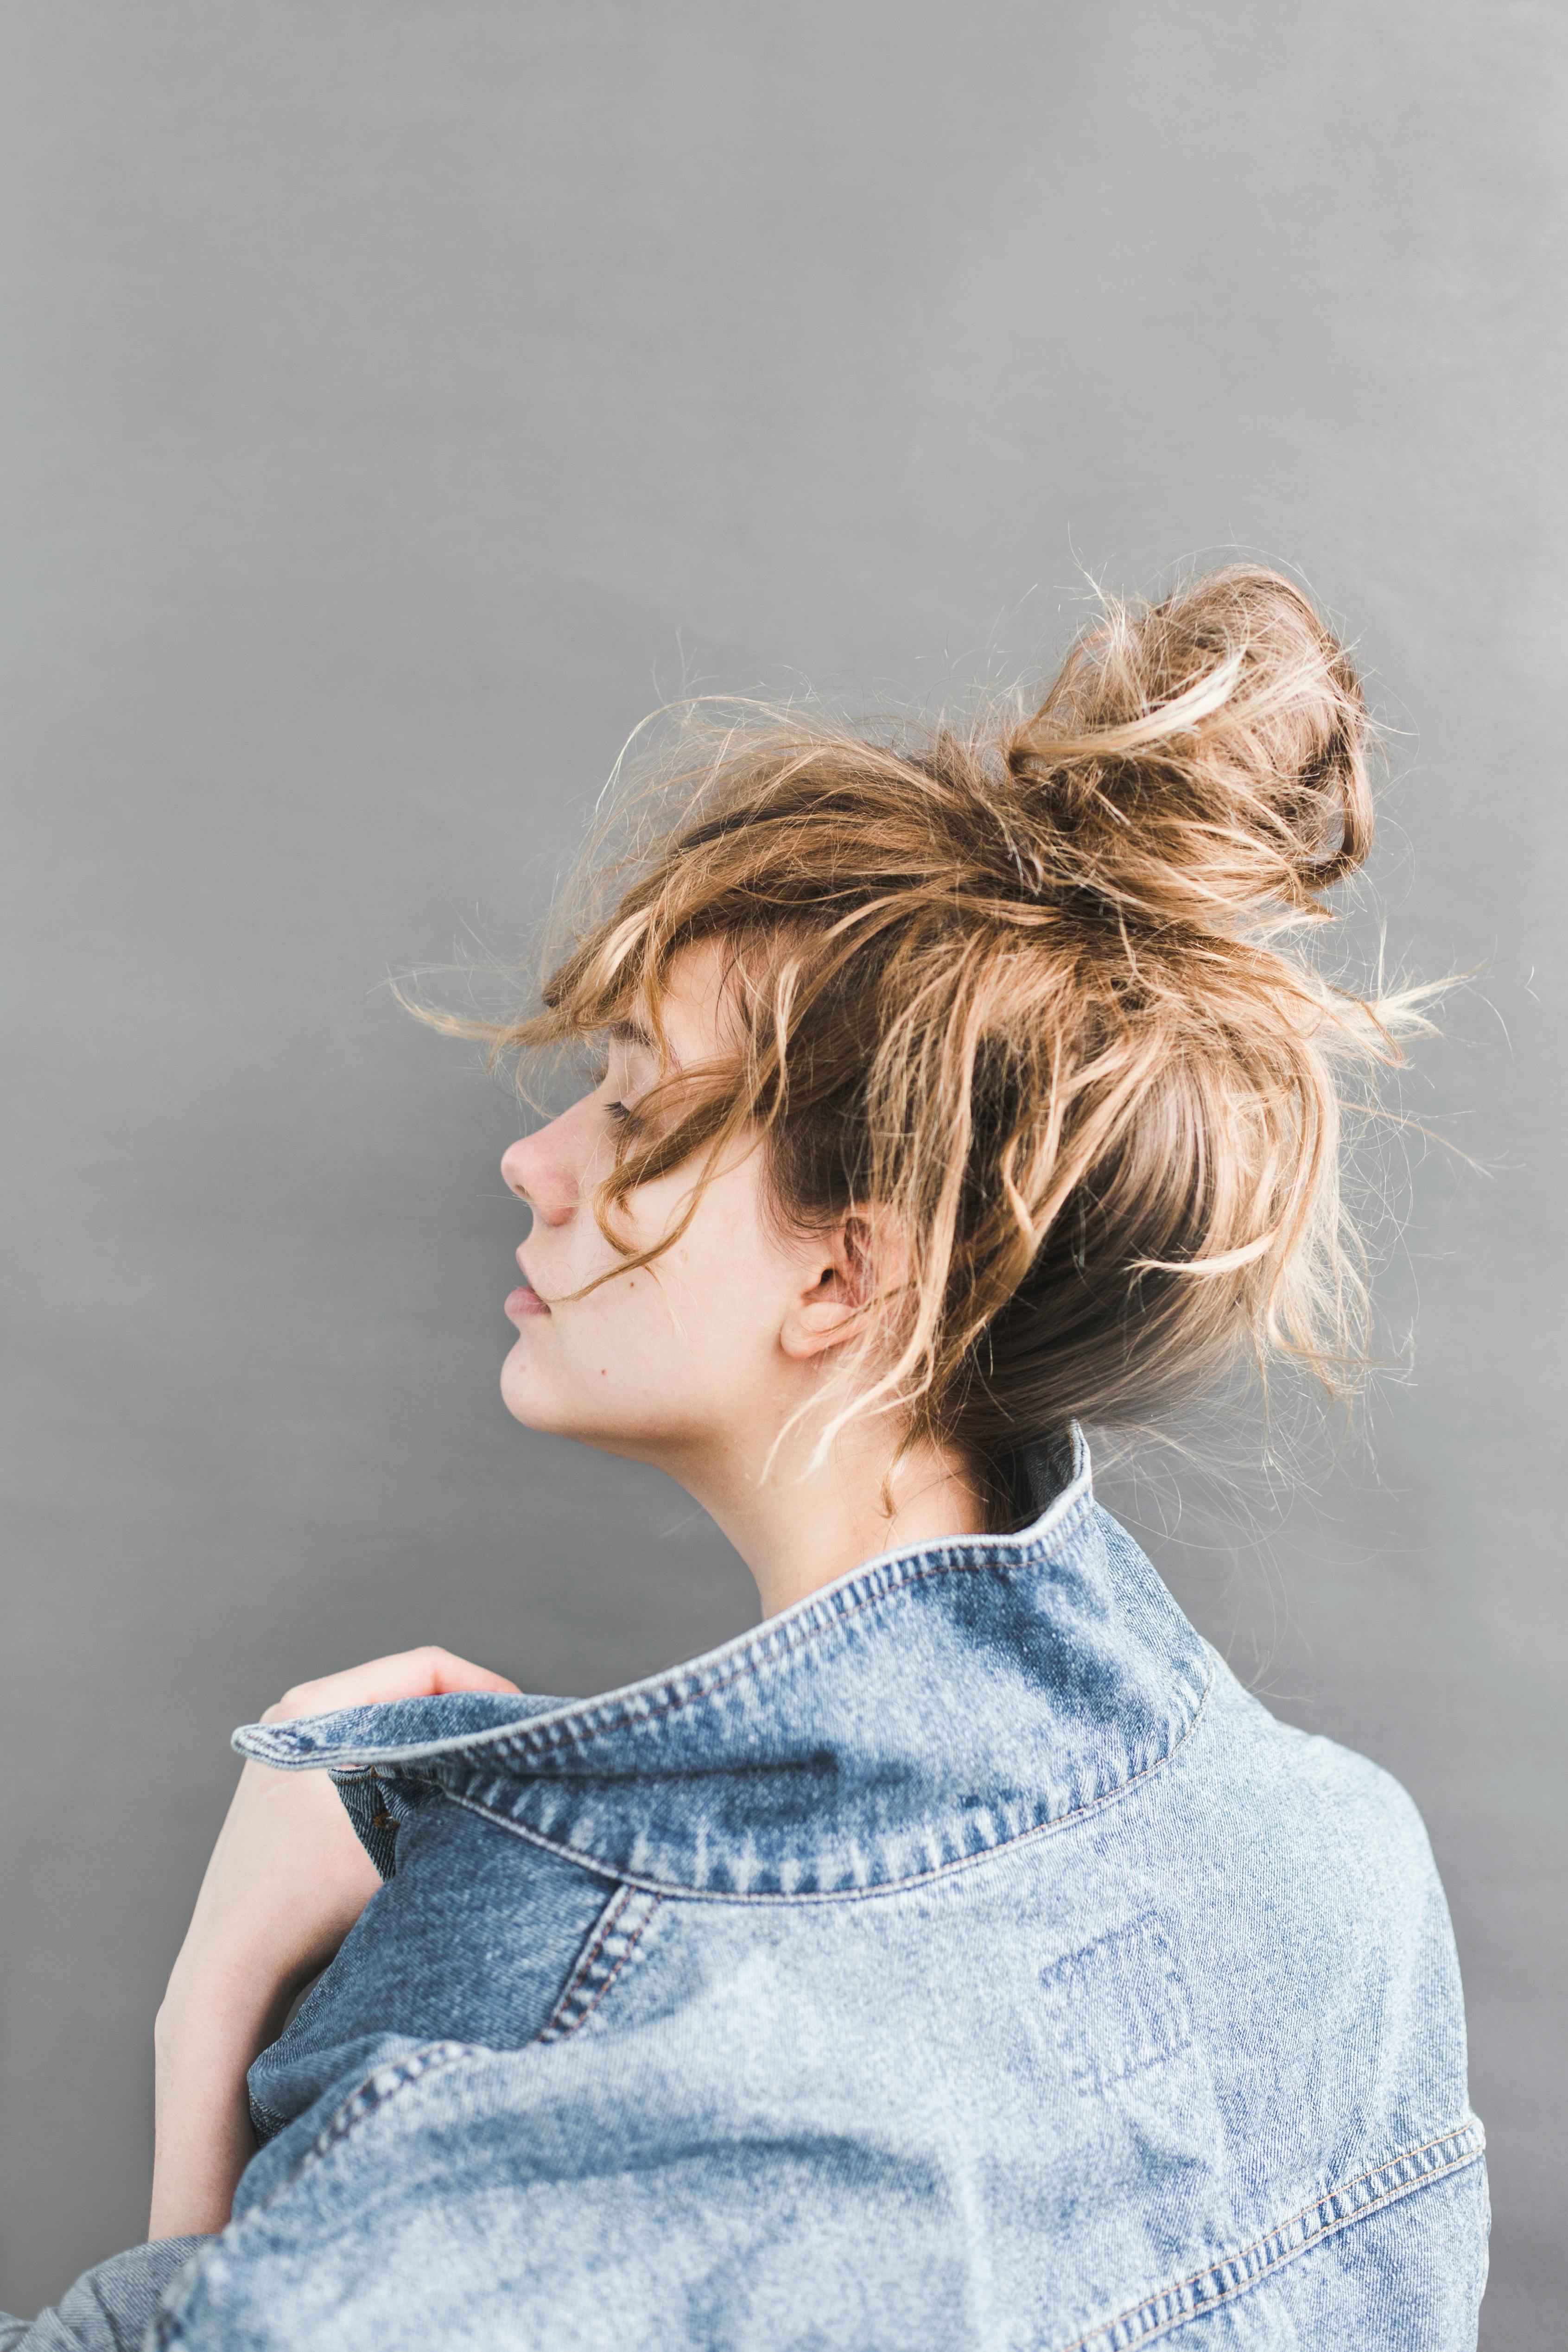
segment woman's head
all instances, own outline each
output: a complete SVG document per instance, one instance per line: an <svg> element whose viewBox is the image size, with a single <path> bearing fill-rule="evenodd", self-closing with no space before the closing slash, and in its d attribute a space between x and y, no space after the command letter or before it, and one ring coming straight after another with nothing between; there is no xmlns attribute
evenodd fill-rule
<svg viewBox="0 0 1568 2352"><path fill-rule="evenodd" d="M506 1181L533 1210L532 1230L517 1255L524 1283L506 1302L520 1336L502 1371L502 1394L519 1420L686 1473L716 1447L756 1468L775 1434L813 1394L821 1361L839 1348L863 1306L858 1218L816 1219L808 1228L780 1215L768 1151L743 1129L696 1164L683 1156L624 1187L626 1155L677 1117L679 1090L716 1086L729 1100L745 1048L728 943L710 938L677 952L652 1003L635 1001L595 1035L601 1061L593 1087L560 1116L513 1144L501 1161ZM604 1213L609 1186L620 1187L613 1221Z"/></svg>
<svg viewBox="0 0 1568 2352"><path fill-rule="evenodd" d="M607 1040L610 1083L509 1156L509 1174L540 1213L528 1271L609 1349L616 1315L647 1343L643 1381L683 1398L739 1370L691 1317L698 1286L778 1279L749 1348L812 1276L837 1309L778 1391L786 1420L810 1385L819 1432L872 1419L959 1455L1002 1508L1014 1454L1074 1419L1110 1424L1145 1417L1251 1354L1289 1353L1338 1391L1357 1368L1359 1286L1342 1225L1337 1072L1347 1062L1397 1059L1390 1025L1402 1011L1335 990L1301 950L1300 933L1329 919L1322 894L1364 859L1373 832L1362 694L1347 655L1299 590L1278 574L1242 566L1196 580L1155 607L1112 605L1076 645L1040 707L963 726L866 732L768 713L684 742L675 812L616 875L612 902L585 923L544 984L542 1011L489 1034L500 1047ZM552 1239L552 1168L565 1147L573 1199ZM512 1409L535 1418L514 1350Z"/></svg>

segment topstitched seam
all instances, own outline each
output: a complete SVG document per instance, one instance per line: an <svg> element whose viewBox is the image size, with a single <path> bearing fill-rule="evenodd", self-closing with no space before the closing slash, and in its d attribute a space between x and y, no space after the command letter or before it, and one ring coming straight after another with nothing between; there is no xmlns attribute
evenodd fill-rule
<svg viewBox="0 0 1568 2352"><path fill-rule="evenodd" d="M553 2039L564 2039L580 2029L595 2011L632 1958L643 1936L656 1914L661 1898L655 1896L629 1936L625 1948L598 1986L592 1999L568 2022L563 2020L553 2034L548 2027L545 2032ZM578 1989L579 1995L587 1984L585 1978Z"/></svg>
<svg viewBox="0 0 1568 2352"><path fill-rule="evenodd" d="M599 1916L584 1950L573 1970L539 2037L550 2034L591 1976L636 1890L623 1884L610 1895Z"/></svg>
<svg viewBox="0 0 1568 2352"><path fill-rule="evenodd" d="M1184 2294L1215 2272L1246 2261L1268 2243L1335 2200L1450 2141L1464 2139L1471 2143L1449 2161L1391 2188L1333 2221L1235 2287L1219 2287L1205 2308L1210 2309L1260 2283L1265 2276L1328 2238L1398 2199L1465 2167L1484 2153L1484 2140L1476 2119L1469 2118L1414 2148L1400 2153L1309 2200L1294 2213L1274 2222L1245 2247L1219 2255L1186 2277L1152 2290L1136 2302L1060 2348L1060 2352L1086 2352L1098 2337L1108 2336L1169 2296ZM1145 2337L1204 2315L1186 2306L1143 2333Z"/></svg>

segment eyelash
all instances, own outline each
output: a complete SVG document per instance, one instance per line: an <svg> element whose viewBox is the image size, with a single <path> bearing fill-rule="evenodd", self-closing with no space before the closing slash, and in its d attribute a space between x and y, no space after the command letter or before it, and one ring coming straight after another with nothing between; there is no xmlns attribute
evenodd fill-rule
<svg viewBox="0 0 1568 2352"><path fill-rule="evenodd" d="M613 1127L623 1129L630 1129L635 1124L635 1114L629 1107L617 1099L605 1105L605 1114ZM608 1074L607 1063L594 1067L590 1074L594 1086L597 1087L605 1083Z"/></svg>

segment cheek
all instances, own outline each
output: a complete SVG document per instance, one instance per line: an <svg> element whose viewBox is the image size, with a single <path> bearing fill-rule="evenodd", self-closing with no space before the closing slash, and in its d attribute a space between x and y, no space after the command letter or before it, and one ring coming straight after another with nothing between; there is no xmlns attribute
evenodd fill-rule
<svg viewBox="0 0 1568 2352"><path fill-rule="evenodd" d="M503 1392L517 1416L572 1434L652 1438L712 1429L758 1410L770 1392L780 1361L776 1342L790 1271L765 1236L744 1169L714 1181L685 1234L651 1266L622 1274L580 1301L560 1305L550 1321L524 1325L503 1373ZM668 1230L684 1203L679 1188L656 1186L637 1197L620 1230L637 1247ZM571 1286L617 1261L601 1235L584 1236Z"/></svg>
<svg viewBox="0 0 1568 2352"><path fill-rule="evenodd" d="M745 1352L729 1344L731 1336L713 1324L703 1283L692 1284L690 1262L677 1255L679 1244L660 1262L658 1281L648 1268L620 1276L582 1301L554 1309L552 1318L524 1325L502 1369L502 1398L516 1418L531 1426L657 1460L662 1447L713 1436L755 1391Z"/></svg>
<svg viewBox="0 0 1568 2352"><path fill-rule="evenodd" d="M650 1323L657 1307L658 1336L670 1351L671 1370L682 1380L702 1377L750 1396L778 1370L778 1334L797 1277L768 1237L759 1214L748 1170L742 1169L715 1181L686 1234L658 1264L660 1293L647 1301Z"/></svg>

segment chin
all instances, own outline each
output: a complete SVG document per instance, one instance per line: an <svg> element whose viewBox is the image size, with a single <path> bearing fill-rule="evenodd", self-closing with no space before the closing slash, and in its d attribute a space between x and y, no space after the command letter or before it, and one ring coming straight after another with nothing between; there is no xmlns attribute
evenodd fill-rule
<svg viewBox="0 0 1568 2352"><path fill-rule="evenodd" d="M574 1438L591 1444L605 1443L595 1432L584 1427L581 1412L574 1412L566 1400L552 1399L547 1383L540 1378L537 1367L521 1360L524 1352L519 1344L503 1361L500 1378L500 1393L508 1412L521 1425L538 1433Z"/></svg>
<svg viewBox="0 0 1568 2352"><path fill-rule="evenodd" d="M662 1427L646 1428L634 1414L625 1421L589 1417L564 1399L552 1402L542 1383L515 1360L517 1349L504 1362L499 1384L508 1412L521 1425L539 1433L567 1438L599 1452L623 1458L658 1464L668 1448L668 1434Z"/></svg>
<svg viewBox="0 0 1568 2352"><path fill-rule="evenodd" d="M542 1407L537 1400L520 1397L502 1385L503 1401L511 1418L522 1426L540 1433L572 1436L577 1433L569 1424L563 1425L561 1421Z"/></svg>
<svg viewBox="0 0 1568 2352"><path fill-rule="evenodd" d="M524 1426L542 1431L552 1431L558 1425L549 1411L542 1385L521 1360L523 1349L520 1340L503 1360L500 1377L500 1387L503 1402L510 1414Z"/></svg>

